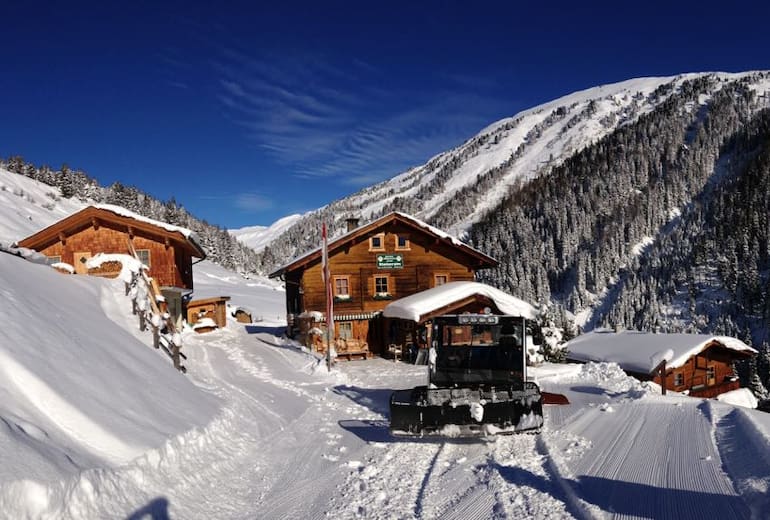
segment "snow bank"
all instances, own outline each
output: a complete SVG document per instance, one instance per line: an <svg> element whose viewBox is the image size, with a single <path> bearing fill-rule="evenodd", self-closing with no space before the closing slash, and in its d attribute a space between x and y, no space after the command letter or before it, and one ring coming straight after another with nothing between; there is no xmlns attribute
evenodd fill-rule
<svg viewBox="0 0 770 520"><path fill-rule="evenodd" d="M717 396L717 400L736 406L754 409L758 406L758 400L748 388L740 388L735 390L723 393Z"/></svg>
<svg viewBox="0 0 770 520"><path fill-rule="evenodd" d="M47 266L38 265L10 255L0 254L0 291L4 303L0 309L0 419L7 427L0 430L0 450L3 454L3 463L0 467L0 489L23 476L30 481L49 482L86 468L120 465L165 442L168 437L209 422L218 409L218 400L193 386L187 378L176 371L166 357L151 347L151 336L142 341L119 327L105 315L102 305L108 303L122 314L111 319L131 318L131 306L120 281L93 277L63 276ZM27 494L35 485L17 484Z"/></svg>

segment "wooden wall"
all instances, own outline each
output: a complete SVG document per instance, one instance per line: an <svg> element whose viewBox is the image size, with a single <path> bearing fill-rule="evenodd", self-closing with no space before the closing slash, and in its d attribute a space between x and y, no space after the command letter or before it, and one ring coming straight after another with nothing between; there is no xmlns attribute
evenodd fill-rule
<svg viewBox="0 0 770 520"><path fill-rule="evenodd" d="M707 348L698 355L689 359L684 366L667 371L665 384L667 389L679 392L703 385L705 387L722 385L728 377L735 375L732 369L732 363L735 359L734 352L717 344ZM706 380L707 367L713 367L715 372L713 383ZM683 377L683 384L676 386L675 381L676 373L681 373ZM655 383L661 384L659 375L654 378Z"/></svg>
<svg viewBox="0 0 770 520"><path fill-rule="evenodd" d="M124 228L118 229L105 221L100 221L96 228L90 223L82 228L40 251L45 256L60 256L62 261L77 267L80 260L74 257L75 253L89 253L92 257L99 253L128 254L127 240L128 236ZM150 250L150 275L162 286L171 286L192 289L192 259L190 254L180 248L175 248L173 242L166 246L164 237L152 236L138 230L133 239L136 250Z"/></svg>
<svg viewBox="0 0 770 520"><path fill-rule="evenodd" d="M358 242L330 255L330 271L332 276L339 275L349 276L351 301L334 301L335 313L371 312L381 310L391 301L434 287L434 274L448 275L448 281L471 281L475 279L474 270L462 262L467 262L467 257L426 235L415 233L412 228L393 226L384 235L385 251L370 251L369 237L361 237ZM325 293L321 274L322 268L318 262L304 272L299 285L302 295L303 310L325 311ZM403 256L403 268L381 269L377 267L377 254L398 254ZM388 275L391 299L375 299L374 276ZM409 250L396 250L396 238L400 233L410 239ZM287 282L287 297L290 289Z"/></svg>

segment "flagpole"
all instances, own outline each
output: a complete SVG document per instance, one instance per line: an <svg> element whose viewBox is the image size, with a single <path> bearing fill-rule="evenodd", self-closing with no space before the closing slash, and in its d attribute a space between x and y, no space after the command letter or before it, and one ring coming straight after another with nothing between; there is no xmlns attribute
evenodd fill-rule
<svg viewBox="0 0 770 520"><path fill-rule="evenodd" d="M324 221L322 229L322 275L325 287L327 332L327 343L326 356L327 370L331 372L332 358L331 353L334 328L333 315L332 282L330 274L329 258L328 253L328 240L326 223Z"/></svg>

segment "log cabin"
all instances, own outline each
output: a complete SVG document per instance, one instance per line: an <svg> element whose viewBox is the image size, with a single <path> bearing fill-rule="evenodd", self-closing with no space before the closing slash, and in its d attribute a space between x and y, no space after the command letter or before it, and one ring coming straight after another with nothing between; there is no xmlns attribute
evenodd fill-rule
<svg viewBox="0 0 770 520"><path fill-rule="evenodd" d="M393 212L358 228L355 219L348 219L348 233L330 241L328 247L330 274L332 283L334 324L333 339L338 355L367 354L384 354L393 331L388 330L381 315L383 308L393 301L452 281L473 281L477 270L497 266L494 259L436 228L404 213ZM293 260L268 276L285 281L288 334L293 337L315 333L312 345L315 350L324 351L326 346L319 332L326 327L326 298L322 272L322 252L319 248Z"/></svg>
<svg viewBox="0 0 770 520"><path fill-rule="evenodd" d="M684 393L694 397L709 398L740 388L740 383L732 367L735 361L744 360L756 355L757 351L736 338L701 334L662 334L633 331L615 332L600 330L581 335L567 342L568 360L580 362L616 362L627 374L644 381L652 381L660 385L664 393L668 390Z"/></svg>
<svg viewBox="0 0 770 520"><path fill-rule="evenodd" d="M163 288L190 293L193 288L193 258L202 259L206 256L194 233L187 229L146 218L118 206L104 204L89 206L19 241L18 246L32 249L48 257L51 264L61 262L72 265L76 274L88 274L87 260L99 253L129 254L128 241L133 243L139 258L149 269L149 275Z"/></svg>

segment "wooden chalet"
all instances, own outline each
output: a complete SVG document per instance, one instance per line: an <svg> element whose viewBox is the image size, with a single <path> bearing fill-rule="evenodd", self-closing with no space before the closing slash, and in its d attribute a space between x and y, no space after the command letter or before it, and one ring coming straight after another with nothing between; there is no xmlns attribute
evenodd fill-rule
<svg viewBox="0 0 770 520"><path fill-rule="evenodd" d="M355 227L356 221L348 220L348 233L329 242L329 262L334 298L334 342L338 354L367 353L384 354L394 332L387 328L381 314L386 305L398 299L453 281L473 281L477 270L497 266L495 260L439 230L406 214L394 212L363 226ZM285 280L288 333L294 336L326 328L325 291L322 275L322 252L320 248L293 260L268 276ZM325 350L321 334L316 334L314 345L319 350Z"/></svg>
<svg viewBox="0 0 770 520"><path fill-rule="evenodd" d="M96 205L87 207L18 242L19 246L35 250L48 257L51 263L62 262L73 266L76 274L85 274L89 272L86 262L97 253L124 254L129 253L128 240L132 242L139 258L149 269L149 275L163 288L190 292L193 288L193 258L203 259L206 255L192 232L186 229L146 218L117 206L105 205Z"/></svg>
<svg viewBox="0 0 770 520"><path fill-rule="evenodd" d="M747 359L757 354L755 350L736 338L698 334L660 334L632 331L611 332L607 331L596 331L576 337L566 344L569 360L581 362L595 361L600 362L615 362L627 373L641 380L650 380L660 385L664 392L668 390L686 393L694 397L713 398L720 394L740 388L740 384L732 366L735 361Z"/></svg>

